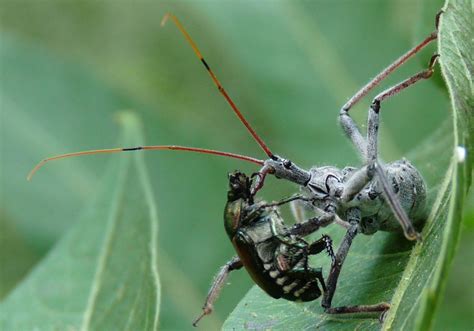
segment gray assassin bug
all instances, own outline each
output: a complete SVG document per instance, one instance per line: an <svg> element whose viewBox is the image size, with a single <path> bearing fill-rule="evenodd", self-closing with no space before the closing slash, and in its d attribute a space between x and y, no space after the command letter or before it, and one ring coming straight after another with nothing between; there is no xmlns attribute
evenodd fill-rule
<svg viewBox="0 0 474 331"><path fill-rule="evenodd" d="M324 235L319 239L310 244L301 238L303 229L313 222L307 221L289 228L285 225L276 208L288 202L299 200L309 201L309 199L299 196L295 196L273 203L260 202L254 203L254 197L251 192L251 180L243 173L236 171L229 175L229 188L226 205L224 211L224 224L226 232L238 255L226 263L217 274L210 289L201 315L193 321L195 327L202 317L211 313L213 309L213 303L217 298L230 272L244 267L257 285L269 295L276 299L281 298L292 301L313 301L321 296L322 291L326 292L326 287L321 268L311 268L308 264L308 256L318 254L325 250L334 262L335 258L330 237Z"/></svg>
<svg viewBox="0 0 474 331"><path fill-rule="evenodd" d="M360 306L331 308L331 303L343 263L348 253L353 239L358 233L371 234L379 230L386 231L402 230L409 240L422 239L409 219L416 219L423 210L426 193L425 185L422 177L416 169L406 160L383 164L378 159L377 140L381 103L422 79L427 79L432 75L437 58L437 54L431 58L428 68L386 90L375 97L369 109L367 138L363 137L359 129L348 113L350 109L392 72L437 38L439 13L436 17L436 30L421 42L386 68L355 94L340 110L339 120L344 132L350 139L366 164L359 169L348 167L341 170L335 167L316 167L305 170L290 161L272 153L241 113L206 62L192 39L175 16L167 13L162 23L168 19L172 20L184 36L207 71L218 89L241 121L269 158L265 161L242 155L200 148L169 145L144 146L85 151L60 155L42 160L28 175L28 179L47 162L63 158L91 154L113 153L142 150L177 150L219 155L243 160L263 166L256 174L256 180L251 191L252 196L262 188L266 175L271 174L278 178L285 179L300 185L304 193L311 201L311 209L329 214L329 219L322 223L317 217L305 224L314 231L340 218L348 230L338 250L327 280L327 289L323 296L322 305L327 313L352 313L360 311ZM386 310L387 306L373 305L381 312Z"/></svg>

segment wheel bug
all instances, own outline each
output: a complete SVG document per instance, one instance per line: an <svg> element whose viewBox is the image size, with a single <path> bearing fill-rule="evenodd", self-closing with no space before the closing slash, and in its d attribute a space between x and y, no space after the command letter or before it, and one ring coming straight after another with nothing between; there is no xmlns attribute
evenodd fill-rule
<svg viewBox="0 0 474 331"><path fill-rule="evenodd" d="M321 289L326 293L326 287L321 268L311 268L308 264L308 256L318 254L325 250L334 262L335 257L332 248L332 241L328 236L324 235L319 239L310 244L294 233L300 233L302 228L309 222L298 224L290 228L286 227L276 207L292 201L301 200L310 201L302 196L296 196L273 203L260 202L254 203L254 197L251 192L251 179L239 171L229 174L229 188L227 202L224 212L224 226L238 256L234 257L223 266L215 277L205 302L202 314L192 322L194 326L205 316L212 312L214 302L217 298L230 272L244 267L257 285L269 295L276 299L281 298L292 301L312 301L320 297L322 293ZM318 219L324 221L324 215Z"/></svg>
<svg viewBox="0 0 474 331"><path fill-rule="evenodd" d="M348 230L338 250L327 281L327 289L324 293L322 304L328 313L349 313L367 311L365 306L330 308L342 266L350 248L353 239L358 233L371 234L377 231L393 231L402 229L406 238L410 240L421 240L421 236L415 229L410 219L416 219L423 210L426 192L423 176L406 160L397 161L387 164L381 163L378 159L377 145L378 141L379 115L382 102L421 80L431 78L438 56L434 55L431 59L428 68L389 88L375 97L369 109L367 137L363 137L358 127L349 114L350 109L395 70L437 38L437 30L440 13L436 17L436 30L421 42L388 66L354 95L340 110L339 120L344 132L354 145L361 156L365 166L359 168L347 167L342 170L334 167L322 167L305 170L294 163L273 153L248 122L227 93L187 32L175 16L168 13L163 19L162 25L170 18L182 33L205 68L218 89L243 124L269 158L264 160L238 154L200 148L168 145L144 146L85 151L60 155L42 160L28 175L28 180L47 162L64 158L84 155L125 152L143 150L176 150L218 155L239 159L260 165L261 169L255 174L256 180L250 193L253 197L263 186L266 176L270 174L300 185L309 201L306 205L318 212L329 213L329 220L322 224L317 217L296 227L294 233L302 236L315 231L320 227L341 219L343 224ZM387 305L374 305L370 311L386 311ZM300 204L296 209L302 209Z"/></svg>

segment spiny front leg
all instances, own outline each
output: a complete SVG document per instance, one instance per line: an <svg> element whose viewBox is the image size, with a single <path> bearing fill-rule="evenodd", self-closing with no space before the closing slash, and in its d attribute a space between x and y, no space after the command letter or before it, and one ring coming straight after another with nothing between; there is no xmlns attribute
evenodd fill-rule
<svg viewBox="0 0 474 331"><path fill-rule="evenodd" d="M203 312L194 320L192 324L196 327L198 322L205 316L211 314L213 310L213 304L217 299L229 274L231 271L240 269L243 265L239 258L240 257L235 256L229 261L220 269L213 282L207 296L205 303L202 308Z"/></svg>

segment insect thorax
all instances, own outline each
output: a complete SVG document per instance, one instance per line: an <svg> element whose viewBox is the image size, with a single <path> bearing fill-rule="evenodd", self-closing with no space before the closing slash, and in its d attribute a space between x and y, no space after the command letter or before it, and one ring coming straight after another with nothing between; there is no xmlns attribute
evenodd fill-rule
<svg viewBox="0 0 474 331"><path fill-rule="evenodd" d="M312 177L305 190L309 194L317 199L314 205L319 208L326 211L334 210L342 220L347 220L347 210L351 208L358 208L361 214L360 233L371 234L377 231L402 231L400 226L384 197L381 186L376 177L372 180L349 202L343 202L340 198L345 185L358 168L346 167L342 169L327 167L315 167L310 170ZM385 173L388 179L394 194L398 199L410 219L415 223L424 217L426 194L426 188L423 178L416 168L408 161L404 159L383 165Z"/></svg>

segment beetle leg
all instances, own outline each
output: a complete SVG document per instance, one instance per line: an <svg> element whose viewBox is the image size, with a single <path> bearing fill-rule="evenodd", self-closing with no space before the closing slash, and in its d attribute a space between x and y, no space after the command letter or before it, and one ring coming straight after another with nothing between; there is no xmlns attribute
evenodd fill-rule
<svg viewBox="0 0 474 331"><path fill-rule="evenodd" d="M308 254L311 255L315 255L325 250L331 258L331 259L334 264L335 259L335 255L333 251L332 243L332 239L328 236L327 235L323 235L320 239L310 244L308 248Z"/></svg>
<svg viewBox="0 0 474 331"><path fill-rule="evenodd" d="M304 240L300 238L296 238L296 239L292 238L286 234L279 233L276 227L273 217L270 221L272 236L278 240L283 244L289 246L296 247L294 248L306 249L308 245Z"/></svg>
<svg viewBox="0 0 474 331"><path fill-rule="evenodd" d="M202 309L203 310L202 314L197 317L193 322L193 326L197 326L197 324L203 317L212 313L213 308L213 304L217 299L229 274L231 271L240 269L243 265L239 257L235 256L222 267L217 274L208 293L205 303Z"/></svg>
<svg viewBox="0 0 474 331"><path fill-rule="evenodd" d="M306 281L310 281L314 279L318 280L324 292L326 292L326 286L323 275L322 274L322 268L318 267L320 268L295 268L288 272L288 276L293 278L302 280Z"/></svg>

